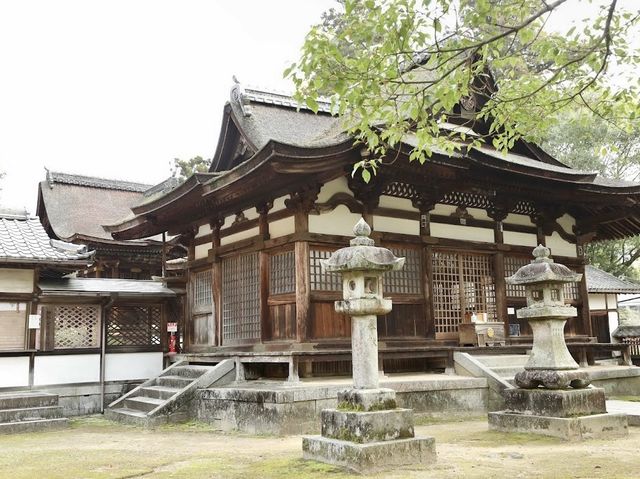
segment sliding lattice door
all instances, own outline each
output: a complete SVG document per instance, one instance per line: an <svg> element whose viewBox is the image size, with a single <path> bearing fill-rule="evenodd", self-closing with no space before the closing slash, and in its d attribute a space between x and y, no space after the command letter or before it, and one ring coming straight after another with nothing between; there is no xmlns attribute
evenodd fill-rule
<svg viewBox="0 0 640 479"><path fill-rule="evenodd" d="M473 314L486 316L487 321L496 321L495 284L491 256L482 254L447 252L434 251L433 256L433 304L436 336L444 338L455 337L458 331L458 325Z"/></svg>
<svg viewBox="0 0 640 479"><path fill-rule="evenodd" d="M254 342L261 339L260 308L260 277L258 253L248 253L229 258L225 258L222 263L222 323L223 343L231 343Z"/></svg>

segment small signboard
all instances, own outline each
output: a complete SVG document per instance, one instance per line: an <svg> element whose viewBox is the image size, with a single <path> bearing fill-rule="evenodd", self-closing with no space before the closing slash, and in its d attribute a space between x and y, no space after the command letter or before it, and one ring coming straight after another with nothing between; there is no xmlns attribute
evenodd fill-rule
<svg viewBox="0 0 640 479"><path fill-rule="evenodd" d="M167 322L167 332L177 332L177 322Z"/></svg>
<svg viewBox="0 0 640 479"><path fill-rule="evenodd" d="M41 315L34 314L30 314L28 320L28 328L31 329L40 329L41 319Z"/></svg>

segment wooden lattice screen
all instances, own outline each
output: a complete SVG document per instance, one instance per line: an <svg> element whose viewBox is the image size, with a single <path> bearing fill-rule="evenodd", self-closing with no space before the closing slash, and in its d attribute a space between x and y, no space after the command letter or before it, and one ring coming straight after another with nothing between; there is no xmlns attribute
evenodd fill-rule
<svg viewBox="0 0 640 479"><path fill-rule="evenodd" d="M270 267L269 280L270 294L283 294L295 292L295 252L292 250L273 254L270 258Z"/></svg>
<svg viewBox="0 0 640 479"><path fill-rule="evenodd" d="M405 263L402 270L387 272L384 276L384 291L390 293L411 294L418 295L422 294L422 257L420 249L398 248L390 248L396 257L405 257Z"/></svg>
<svg viewBox="0 0 640 479"><path fill-rule="evenodd" d="M192 274L192 334L191 341L195 344L202 344L206 345L211 343L215 335L215 329L213 309L212 280L212 273L210 269Z"/></svg>
<svg viewBox="0 0 640 479"><path fill-rule="evenodd" d="M510 276L516 273L518 269L530 263L532 259L522 256L507 256L504 258L505 272L505 276ZM564 285L565 302L569 302L577 300L579 296L579 283L568 283ZM507 297L518 298L525 298L525 287L522 285L514 285L506 284L506 291Z"/></svg>
<svg viewBox="0 0 640 479"><path fill-rule="evenodd" d="M223 341L230 341L235 342L245 340L260 339L261 335L260 319L259 268L258 253L249 253L229 258L225 258L222 263L222 325Z"/></svg>
<svg viewBox="0 0 640 479"><path fill-rule="evenodd" d="M335 249L323 249L316 247L312 247L310 250L310 286L311 290L322 291L342 291L342 280L340 274L330 273L324 272L320 262L329 258Z"/></svg>
<svg viewBox="0 0 640 479"><path fill-rule="evenodd" d="M114 305L108 310L107 325L107 346L143 347L158 346L161 344L161 324L162 310L159 305Z"/></svg>
<svg viewBox="0 0 640 479"><path fill-rule="evenodd" d="M458 329L458 324L463 321L465 315L486 313L488 321L496 321L495 288L491 257L487 255L466 253L433 252L433 302L436 333L456 333Z"/></svg>
<svg viewBox="0 0 640 479"><path fill-rule="evenodd" d="M640 357L640 337L629 337L624 339L623 337L622 342L629 345L629 352L631 357L636 358Z"/></svg>
<svg viewBox="0 0 640 479"><path fill-rule="evenodd" d="M516 273L518 269L530 263L530 259L523 256L504 256L504 262L505 276L509 277ZM516 298L525 298L525 289L523 285L516 285L506 284L506 293L507 297Z"/></svg>
<svg viewBox="0 0 640 479"><path fill-rule="evenodd" d="M58 305L54 307L54 348L59 349L82 348L94 348L100 346L100 307L97 305Z"/></svg>

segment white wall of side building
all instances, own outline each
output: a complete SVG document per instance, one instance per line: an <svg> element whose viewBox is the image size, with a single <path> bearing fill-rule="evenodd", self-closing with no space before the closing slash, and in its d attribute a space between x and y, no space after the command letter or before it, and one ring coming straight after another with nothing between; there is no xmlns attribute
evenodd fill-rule
<svg viewBox="0 0 640 479"><path fill-rule="evenodd" d="M77 355L58 355L36 356L34 367L34 385L70 384L74 383L97 382L100 380L100 354L79 354Z"/></svg>
<svg viewBox="0 0 640 479"><path fill-rule="evenodd" d="M34 282L34 271L30 269L4 268L0 268L0 292L7 293L29 293L33 292Z"/></svg>
<svg viewBox="0 0 640 479"><path fill-rule="evenodd" d="M108 353L105 357L105 380L107 381L147 379L157 375L162 371L163 361L163 353L159 351L157 352L119 353Z"/></svg>
<svg viewBox="0 0 640 479"><path fill-rule="evenodd" d="M29 356L15 356L13 357L0 357L0 388L11 387L21 387L29 385Z"/></svg>

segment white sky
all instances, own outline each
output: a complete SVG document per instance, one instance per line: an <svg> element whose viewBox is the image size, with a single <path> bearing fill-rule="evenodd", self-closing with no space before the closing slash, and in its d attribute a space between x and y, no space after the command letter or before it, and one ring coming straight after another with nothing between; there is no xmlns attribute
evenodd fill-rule
<svg viewBox="0 0 640 479"><path fill-rule="evenodd" d="M311 25L318 22L323 11L335 4L329 0L185 0L181 1L155 0L1 0L0 5L0 170L8 173L1 182L0 205L35 211L38 182L45 178L44 166L52 170L154 183L169 177L169 162L176 157L185 159L198 155L209 158L213 155L218 137L223 105L228 99L234 73L244 85L286 88L281 72L296 59L305 34Z"/></svg>
<svg viewBox="0 0 640 479"><path fill-rule="evenodd" d="M37 184L45 177L44 166L52 170L144 182L153 184L167 178L172 158L187 159L197 155L210 158L215 151L223 105L228 99L234 73L244 85L288 89L281 72L298 58L298 51L311 24L319 22L321 13L335 4L330 0L13 0L0 0L0 170L8 174L0 183L0 205L35 211ZM556 20L558 28L566 27L569 17L596 11L588 0L581 0L579 10L572 0ZM631 5L640 0L622 0Z"/></svg>

